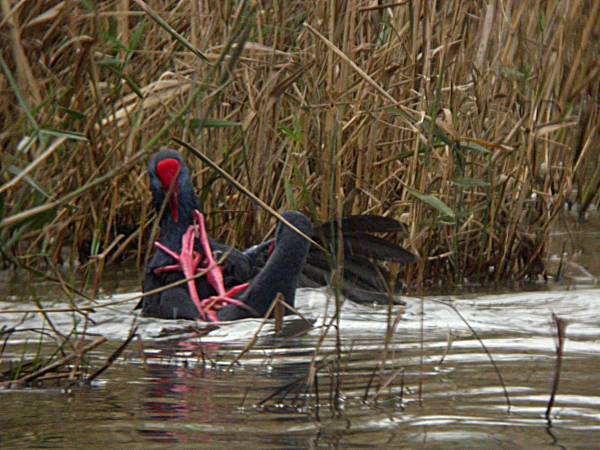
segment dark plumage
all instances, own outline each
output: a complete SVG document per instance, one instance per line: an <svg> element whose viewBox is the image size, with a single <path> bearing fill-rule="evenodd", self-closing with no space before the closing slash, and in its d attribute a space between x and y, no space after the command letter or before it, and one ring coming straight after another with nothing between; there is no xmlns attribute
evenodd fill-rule
<svg viewBox="0 0 600 450"><path fill-rule="evenodd" d="M210 245L214 252L228 255L222 267L225 288L251 281L250 288L239 297L259 315L264 315L270 306L276 292L281 292L289 304L293 306L296 286L315 287L327 285L332 272L329 256L285 225L279 224L275 238L242 251L210 239ZM288 212L283 215L291 223L324 247L332 254L336 254L334 244L341 228L344 251L344 279L342 283L342 294L356 301L387 301L386 270L376 261L413 262L417 258L401 247L369 233L405 233L405 227L394 219L368 215L345 217L339 225L334 220L313 229L309 220L299 212ZM159 211L165 201L166 191L164 179L178 183L173 189L177 201L167 200L168 206L161 218L159 242L177 253L181 252L181 238L193 221L193 211L202 207L195 194L189 172L180 154L173 150L164 150L154 155L149 164L150 181L155 209ZM191 300L186 284L146 297L138 305L146 316L193 319L198 318L198 310ZM184 278L181 272L155 273L155 269L173 264L173 258L159 249L153 256L147 267L142 290L146 292ZM219 320L232 320L252 315L249 310L235 306L228 306L219 311ZM203 276L195 281L199 294L202 299L215 295L215 291ZM180 165L178 177L169 177L168 172ZM157 167L169 169L166 175L157 171ZM200 244L196 242L195 249L200 251ZM274 241L274 252L270 252Z"/></svg>
<svg viewBox="0 0 600 450"><path fill-rule="evenodd" d="M155 210L159 213L163 206L168 190L161 179L158 168L160 163L166 161L177 161L179 165L179 174L172 179L176 184L172 190L172 195L176 196L176 202L166 201L167 206L160 219L160 229L158 242L177 253L181 253L182 237L193 222L193 210L201 210L201 203L194 193L192 181L187 167L180 154L174 150L167 149L157 153L151 158L148 169ZM187 286L183 284L177 287L144 297L135 308L142 308L142 315L171 319L197 319L198 311L190 298ZM252 279L259 270L245 254L231 247L211 240L210 244L213 251L228 255L223 274L225 286L232 286ZM153 255L145 270L145 276L142 287L143 292L151 291L185 278L182 272L171 272L155 273L156 269L171 265L175 262L171 256L158 249ZM195 283L200 297L204 299L217 294L205 277L199 277ZM196 239L195 250L201 252L200 242Z"/></svg>
<svg viewBox="0 0 600 450"><path fill-rule="evenodd" d="M278 293L282 294L286 303L293 307L295 303L295 294L298 277L304 266L310 243L303 237L282 222L278 226L274 243L274 249L265 264L251 282L249 289L239 298L254 311L248 310L231 305L224 308L218 314L219 320L234 320L252 316L263 317L267 312ZM288 211L282 215L287 221L308 236L312 235L312 225L308 218L298 211Z"/></svg>

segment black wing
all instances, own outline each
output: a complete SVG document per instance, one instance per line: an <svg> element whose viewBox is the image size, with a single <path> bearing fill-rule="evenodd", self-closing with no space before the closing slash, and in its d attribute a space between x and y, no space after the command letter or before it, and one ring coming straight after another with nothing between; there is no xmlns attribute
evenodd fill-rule
<svg viewBox="0 0 600 450"><path fill-rule="evenodd" d="M344 251L342 292L346 297L358 302L387 302L389 297L388 279L389 273L382 263L386 261L407 264L415 262L417 257L400 246L387 239L376 236L370 233L406 233L406 227L394 219L373 215L361 215L342 218L340 228L337 221L330 221L315 228L313 239L329 251L329 255L315 245L311 245L304 268L298 279L298 287L319 287L331 284L331 277L336 263L330 255L336 255L336 238L341 230ZM243 253L259 271L265 264L269 256L269 248L274 240L270 240L247 249Z"/></svg>

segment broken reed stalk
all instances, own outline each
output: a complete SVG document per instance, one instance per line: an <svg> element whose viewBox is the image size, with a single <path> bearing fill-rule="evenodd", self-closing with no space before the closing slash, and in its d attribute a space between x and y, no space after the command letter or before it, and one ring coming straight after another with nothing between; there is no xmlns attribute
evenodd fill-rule
<svg viewBox="0 0 600 450"><path fill-rule="evenodd" d="M111 355L107 358L106 362L91 375L86 378L85 382L89 384L96 378L102 374L105 371L113 364L116 359L118 359L134 337L136 336L137 328L134 322L127 337Z"/></svg>
<svg viewBox="0 0 600 450"><path fill-rule="evenodd" d="M452 310L467 327L478 342L486 354L498 378L498 380L502 388L507 406L507 411L509 413L512 405L507 387L501 372L493 357L492 353L488 349L483 340L472 326L456 306L450 303L444 301L432 299L426 299L429 301L446 306Z"/></svg>
<svg viewBox="0 0 600 450"><path fill-rule="evenodd" d="M279 334L282 328L283 317L285 313L285 310L289 310L298 316L311 326L311 322L307 319L296 309L286 303L284 297L278 293L275 299L270 306L264 317L263 316L257 329L248 343L232 361L228 366L227 369L231 369L242 357L252 349L258 340L260 333L265 325L270 322L269 320L273 315L275 319L275 328L276 334Z"/></svg>
<svg viewBox="0 0 600 450"><path fill-rule="evenodd" d="M562 366L565 338L566 334L567 322L553 313L552 316L554 326L556 330L556 351L555 370L553 380L551 393L545 413L545 417L547 421L551 422L551 412L555 402L555 398L558 391Z"/></svg>
<svg viewBox="0 0 600 450"><path fill-rule="evenodd" d="M82 357L88 352L108 341L105 337L100 337L79 349L75 350L66 356L30 374L28 374L15 380L4 381L0 383L0 387L8 388L17 386L21 386L36 380L49 372L60 368Z"/></svg>

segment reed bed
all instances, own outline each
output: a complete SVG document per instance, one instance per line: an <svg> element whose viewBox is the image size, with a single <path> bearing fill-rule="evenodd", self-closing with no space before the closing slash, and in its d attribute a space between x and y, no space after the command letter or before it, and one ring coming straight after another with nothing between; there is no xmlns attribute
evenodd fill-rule
<svg viewBox="0 0 600 450"><path fill-rule="evenodd" d="M544 275L543 260L550 224L567 202L577 203L582 213L599 202L599 1L550 0L476 2L454 1L225 1L81 0L12 2L2 0L0 82L0 241L3 263L58 273L58 264L81 262L96 286L103 268L122 259L134 259L141 269L147 256L154 221L145 169L148 154L163 146L174 146L172 137L191 143L274 209L301 209L320 221L343 214L376 213L401 219L410 227L404 244L422 258L401 274L408 286L531 279ZM209 217L210 234L239 247L260 241L274 226L271 216L188 153L196 187Z"/></svg>

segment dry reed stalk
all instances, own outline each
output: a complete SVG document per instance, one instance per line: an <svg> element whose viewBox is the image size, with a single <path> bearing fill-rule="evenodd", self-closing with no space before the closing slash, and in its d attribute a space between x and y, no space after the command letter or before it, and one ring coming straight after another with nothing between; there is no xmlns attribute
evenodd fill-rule
<svg viewBox="0 0 600 450"><path fill-rule="evenodd" d="M408 246L424 258L403 275L410 285L534 278L542 271L546 234L564 199L573 198L585 209L599 201L598 134L600 119L598 104L598 1L567 2L551 1L472 3L457 1L414 1L375 6L368 1L318 2L313 8L300 1L265 4L255 11L253 2L118 1L114 2L26 2L13 9L5 0L0 31L11 37L2 46L4 66L0 82L1 167L0 240L3 252L17 256L25 263L43 267L39 252L57 261L68 247L82 260L101 255L110 261L135 255L141 265L152 224L143 158L173 136L190 142L275 210L299 208L320 219L361 211L411 219ZM210 216L209 231L217 238L242 246L261 240L272 226L269 216L201 163L190 158L196 186Z"/></svg>
<svg viewBox="0 0 600 450"><path fill-rule="evenodd" d="M0 383L0 387L7 388L24 385L33 381L45 375L49 372L61 369L69 364L73 364L73 368L79 367L82 357L95 348L103 344L108 340L104 337L100 337L88 344L84 345L65 356L49 364L48 364L36 371L23 376L17 379L13 380L4 381Z"/></svg>

